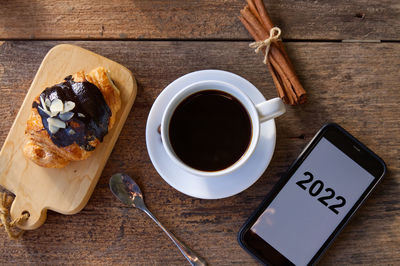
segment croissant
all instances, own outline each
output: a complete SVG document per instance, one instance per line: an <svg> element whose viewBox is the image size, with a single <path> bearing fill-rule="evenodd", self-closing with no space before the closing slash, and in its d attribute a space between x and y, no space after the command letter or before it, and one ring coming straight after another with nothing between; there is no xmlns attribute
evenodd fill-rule
<svg viewBox="0 0 400 266"><path fill-rule="evenodd" d="M98 67L86 74L83 70L65 78L64 82L45 89L42 93L34 99L30 116L27 122L25 133L27 141L23 149L24 155L38 165L47 168L61 168L67 166L69 162L87 159L99 143L103 141L103 138L114 125L117 113L121 106L120 92L111 79L107 70L102 67Z"/></svg>

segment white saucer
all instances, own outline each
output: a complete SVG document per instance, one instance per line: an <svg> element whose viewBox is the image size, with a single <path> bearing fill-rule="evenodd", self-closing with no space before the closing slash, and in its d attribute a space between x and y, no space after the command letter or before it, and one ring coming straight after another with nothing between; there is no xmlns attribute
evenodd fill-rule
<svg viewBox="0 0 400 266"><path fill-rule="evenodd" d="M266 100L255 86L243 78L239 76L229 72L218 70L203 70L190 73L183 76L174 81L165 88L157 98L152 107L148 117L146 128L146 142L149 155L152 162L157 171L164 180L170 185L179 191L187 195L199 198L208 199L216 199L228 197L239 193L251 186L263 173L266 169L272 157L275 148L276 134L275 124L273 119L261 124L259 142L253 154L241 168L229 174L217 177L203 177L191 174L177 166L168 156L162 144L160 135L158 132L164 110L171 98L183 88L195 82L206 80L215 80L228 82L243 90L256 105Z"/></svg>

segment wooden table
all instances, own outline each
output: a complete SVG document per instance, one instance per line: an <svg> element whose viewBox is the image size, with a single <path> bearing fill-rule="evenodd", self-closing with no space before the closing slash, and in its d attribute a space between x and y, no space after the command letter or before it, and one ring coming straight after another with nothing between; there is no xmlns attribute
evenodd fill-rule
<svg viewBox="0 0 400 266"><path fill-rule="evenodd" d="M276 97L276 92L272 80L261 58L247 47L251 39L236 17L245 1L147 1L50 1L0 1L0 145L2 145L42 59L49 49L58 43L69 43L81 46L121 63L130 69L137 79L139 87L137 99L88 205L78 214L71 216L62 215L49 211L46 223L37 230L27 232L21 241L11 241L2 232L0 264L95 264L186 265L186 261L172 243L152 221L142 213L124 206L111 195L108 186L109 176L116 172L125 172L133 176L143 189L149 207L169 229L186 242L212 265L253 265L257 262L237 245L236 235L241 225L258 205L319 128L328 121L337 122L357 137L385 160L389 169L388 174L338 238L323 258L321 264L400 264L400 153L400 19L399 5L397 0L377 1L358 0L350 1L304 1L290 0L265 2L274 22L281 27L285 44L301 81L308 92L308 102L302 106L288 107L287 114L277 120L277 143L274 156L267 170L255 185L235 196L219 200L205 200L189 197L170 187L157 173L151 163L146 149L145 136L146 119L153 102L166 85L188 72L204 69L220 69L237 73L252 82L267 98Z"/></svg>

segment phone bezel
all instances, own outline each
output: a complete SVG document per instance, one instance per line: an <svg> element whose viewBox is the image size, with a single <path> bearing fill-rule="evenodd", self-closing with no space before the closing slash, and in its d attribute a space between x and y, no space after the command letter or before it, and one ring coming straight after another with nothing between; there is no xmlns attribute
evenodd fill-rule
<svg viewBox="0 0 400 266"><path fill-rule="evenodd" d="M276 250L260 237L249 230L258 218L265 210L280 191L283 188L290 178L317 144L322 137L326 138L333 144L366 170L374 176L374 180L368 187L321 247L308 264L312 265L316 263L331 244L357 210L368 197L374 188L386 173L386 166L383 160L340 126L334 123L330 123L323 126L304 149L283 177L278 182L268 194L261 204L245 223L240 230L238 234L238 242L243 248L261 262L267 264L293 265L290 261ZM266 257L267 253L269 257Z"/></svg>

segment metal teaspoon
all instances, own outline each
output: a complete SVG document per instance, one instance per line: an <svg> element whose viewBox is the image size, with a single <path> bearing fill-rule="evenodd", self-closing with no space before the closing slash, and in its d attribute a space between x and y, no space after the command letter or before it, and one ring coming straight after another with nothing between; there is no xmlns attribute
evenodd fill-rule
<svg viewBox="0 0 400 266"><path fill-rule="evenodd" d="M139 209L146 213L168 236L174 243L185 257L189 261L191 265L200 266L207 265L205 261L201 258L196 255L193 251L181 242L161 224L155 216L149 211L144 202L143 195L138 185L127 175L122 173L118 173L111 176L109 183L110 188L113 194L121 201L125 204Z"/></svg>

